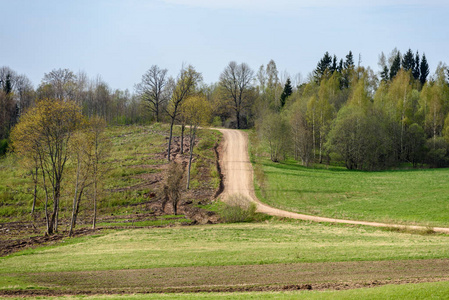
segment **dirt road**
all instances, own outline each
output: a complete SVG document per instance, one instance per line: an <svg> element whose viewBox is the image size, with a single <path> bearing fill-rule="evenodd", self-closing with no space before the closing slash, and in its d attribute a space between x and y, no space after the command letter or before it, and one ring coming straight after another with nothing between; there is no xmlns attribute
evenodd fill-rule
<svg viewBox="0 0 449 300"><path fill-rule="evenodd" d="M378 227L391 227L402 228L406 227L415 230L424 230L428 228L421 226L409 226L372 222L348 220L328 218L295 213L282 210L271 207L259 201L255 195L253 183L253 170L249 159L248 148L248 138L246 133L241 131L230 129L218 129L223 135L224 141L222 155L220 163L224 178L224 190L222 196L224 200L231 195L235 194L239 194L252 201L257 204L257 211L263 213L274 216L313 221L318 222L340 223L371 226ZM449 233L449 228L433 227L434 232Z"/></svg>

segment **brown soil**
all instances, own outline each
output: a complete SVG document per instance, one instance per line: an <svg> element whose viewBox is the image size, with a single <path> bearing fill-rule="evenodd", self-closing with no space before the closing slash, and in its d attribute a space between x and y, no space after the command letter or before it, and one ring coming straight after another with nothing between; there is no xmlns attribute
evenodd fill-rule
<svg viewBox="0 0 449 300"><path fill-rule="evenodd" d="M40 290L0 291L0 295L49 295L72 294L99 294L190 292L219 292L252 291L313 290L323 290L332 289L336 290L372 287L387 284L398 284L443 281L449 280L449 260L441 259L433 260L375 261L307 263L232 266L160 268L132 270L85 271L81 272L55 272L24 274L27 279L42 287L47 287L49 290Z"/></svg>

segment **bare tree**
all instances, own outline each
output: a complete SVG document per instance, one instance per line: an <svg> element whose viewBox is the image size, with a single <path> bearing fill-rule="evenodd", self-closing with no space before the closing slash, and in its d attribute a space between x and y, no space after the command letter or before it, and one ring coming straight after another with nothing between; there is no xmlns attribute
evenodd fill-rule
<svg viewBox="0 0 449 300"><path fill-rule="evenodd" d="M181 183L183 176L184 170L183 165L175 162L171 162L169 166L167 175L166 180L164 186L164 195L165 199L163 202L163 210L165 207L166 202L170 201L172 203L174 215L177 215L177 204L181 198L181 194L182 188Z"/></svg>
<svg viewBox="0 0 449 300"><path fill-rule="evenodd" d="M60 100L65 99L73 99L76 89L76 75L71 71L67 69L55 69L50 72L45 74L42 82L45 86L47 84L51 86L54 94L53 97Z"/></svg>
<svg viewBox="0 0 449 300"><path fill-rule="evenodd" d="M186 69L182 69L176 81L176 84L173 88L172 95L167 110L167 114L171 117L169 140L167 154L167 160L170 161L170 154L172 138L174 124L180 112L179 110L181 103L195 92L195 88L198 83L202 80L202 75L196 71L192 66L188 66Z"/></svg>
<svg viewBox="0 0 449 300"><path fill-rule="evenodd" d="M157 65L153 65L142 77L141 83L137 84L135 88L137 93L140 94L141 99L148 104L148 107L152 113L153 112L155 116L156 122L160 122L160 114L164 106L168 100L169 95L165 89L167 85L168 81L167 73L167 69L160 69Z"/></svg>
<svg viewBox="0 0 449 300"><path fill-rule="evenodd" d="M243 110L246 106L248 102L250 95L251 83L254 77L254 73L249 66L245 63L238 64L234 61L231 61L225 69L220 76L220 86L225 90L226 97L230 99L232 103L232 107L235 112L236 116L237 128L240 129L241 128L240 123L241 114Z"/></svg>
<svg viewBox="0 0 449 300"><path fill-rule="evenodd" d="M16 88L18 100L18 107L19 111L18 112L19 116L23 114L26 110L29 107L33 104L34 100L34 90L33 86L31 82L26 75L19 75L16 79Z"/></svg>

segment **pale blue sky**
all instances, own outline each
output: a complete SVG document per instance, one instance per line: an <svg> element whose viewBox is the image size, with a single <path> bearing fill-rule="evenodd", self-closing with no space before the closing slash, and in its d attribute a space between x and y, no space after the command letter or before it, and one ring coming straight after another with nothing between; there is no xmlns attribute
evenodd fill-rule
<svg viewBox="0 0 449 300"><path fill-rule="evenodd" d="M216 82L229 61L246 62L256 71L262 63L266 65L270 59L274 59L280 72L286 71L293 75L300 72L304 78L314 69L326 50L342 59L351 49L356 63L360 52L363 64L378 72L378 55L383 51L387 56L395 46L403 53L410 48L414 51L426 52L432 74L439 61L449 63L449 0L435 0L422 1L412 0L345 0L335 1L329 0L307 1L279 0L273 1L261 0L83 0L0 0L0 66L8 66L21 74L26 74L37 87L44 74L56 68L68 68L75 72L84 71L92 78L99 75L113 88L133 90L134 84L139 82L143 73L154 63L167 70L175 77L183 63L192 64L204 77L206 83Z"/></svg>

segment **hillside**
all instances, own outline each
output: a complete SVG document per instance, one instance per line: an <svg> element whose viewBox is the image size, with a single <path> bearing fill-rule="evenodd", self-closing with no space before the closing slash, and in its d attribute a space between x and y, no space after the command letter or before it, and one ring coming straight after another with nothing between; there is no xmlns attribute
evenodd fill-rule
<svg viewBox="0 0 449 300"><path fill-rule="evenodd" d="M219 220L215 213L199 208L210 203L220 188L220 176L217 170L217 149L220 138L219 132L201 130L194 153L191 182L191 189L182 191L182 199L179 204L178 215L174 216L171 204L162 205L163 195L161 189L167 168L166 157L166 148L168 140L168 127L160 123L147 126L117 126L107 128L106 134L110 141L110 152L104 163L106 172L102 181L103 186L97 219L97 229L162 226L215 223ZM51 237L45 237L44 196L43 191L39 190L35 213L30 215L31 208L33 184L30 172L21 166L12 153L0 160L0 227L1 253L5 254L30 245L61 239L67 233L71 211L74 175L74 165L69 165L66 176L60 215L60 233ZM82 200L75 234L91 233L92 213L92 200L91 194L89 189ZM180 129L176 127L172 155L174 160L185 165L188 159L188 146L187 139L184 140L184 154L180 153Z"/></svg>

